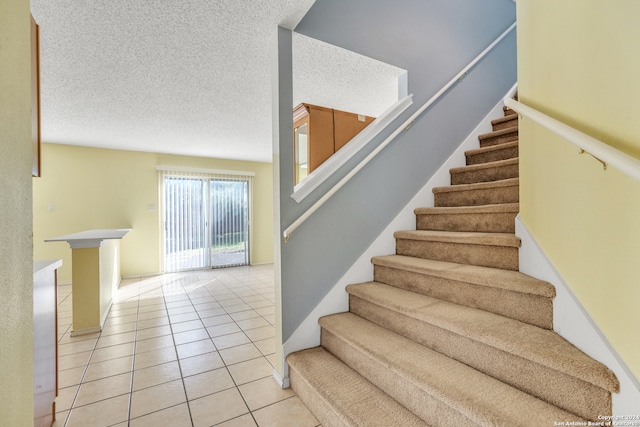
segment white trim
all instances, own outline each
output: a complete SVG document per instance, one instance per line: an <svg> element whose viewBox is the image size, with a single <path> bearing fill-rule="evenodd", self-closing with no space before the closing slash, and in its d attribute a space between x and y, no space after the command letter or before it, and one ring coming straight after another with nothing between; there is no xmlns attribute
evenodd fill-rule
<svg viewBox="0 0 640 427"><path fill-rule="evenodd" d="M247 176L256 176L255 172L245 171L219 170L215 169L199 168L186 167L174 166L156 166L156 170L159 171L177 172L192 173L213 174L218 175Z"/></svg>
<svg viewBox="0 0 640 427"><path fill-rule="evenodd" d="M478 147L478 135L492 131L491 120L503 114L501 101L494 107L454 152L443 164L434 175L390 223L334 286L298 327L283 345L283 360L292 352L320 345L320 328L317 321L322 316L340 312L348 311L348 296L344 288L350 284L371 281L373 276L372 256L387 255L395 252L395 241L393 234L396 230L416 229L416 220L414 209L420 207L429 207L434 205L433 188L450 184L450 168L465 165L466 161L464 152ZM283 361L283 368L284 378L288 378L288 364Z"/></svg>
<svg viewBox="0 0 640 427"><path fill-rule="evenodd" d="M98 327L87 328L78 330L72 330L70 334L71 337L73 337L92 334L101 332L102 331L102 327L98 326Z"/></svg>
<svg viewBox="0 0 640 427"><path fill-rule="evenodd" d="M289 196L299 203L303 200L337 171L341 167L366 146L388 126L402 113L413 104L412 99L413 95L409 95L395 103L336 152L294 187L294 192Z"/></svg>
<svg viewBox="0 0 640 427"><path fill-rule="evenodd" d="M521 240L521 246L519 252L520 268L521 272L553 284L556 289L556 296L553 303L554 330L563 337L592 358L601 362L614 372L620 383L620 392L612 395L614 415L622 415L637 414L640 397L640 384L609 342L538 244L518 215L515 220L516 234Z"/></svg>
<svg viewBox="0 0 640 427"><path fill-rule="evenodd" d="M280 375L275 368L272 375L274 379L279 386L283 389L290 388L290 384L288 376L284 378L280 376Z"/></svg>
<svg viewBox="0 0 640 427"><path fill-rule="evenodd" d="M609 145L575 129L543 113L520 102L508 98L504 100L506 106L514 110L519 114L530 119L568 141L602 161L612 166L640 182L640 160L626 154Z"/></svg>

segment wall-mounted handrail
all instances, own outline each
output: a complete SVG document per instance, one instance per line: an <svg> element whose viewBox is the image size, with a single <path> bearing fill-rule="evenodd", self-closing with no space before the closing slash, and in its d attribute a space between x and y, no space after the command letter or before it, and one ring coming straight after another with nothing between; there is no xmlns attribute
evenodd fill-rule
<svg viewBox="0 0 640 427"><path fill-rule="evenodd" d="M602 162L605 167L609 165L640 181L640 160L628 155L613 147L557 120L539 111L513 99L508 98L504 100L506 106L514 110L519 114L532 120L577 146L580 150L580 154L586 152Z"/></svg>
<svg viewBox="0 0 640 427"><path fill-rule="evenodd" d="M298 218L288 227L283 231L283 236L286 243L293 232L339 190L354 176L372 160L380 152L402 132L409 129L414 121L426 110L454 85L463 79L465 75L517 26L515 22L507 29L445 85L379 145L356 166Z"/></svg>

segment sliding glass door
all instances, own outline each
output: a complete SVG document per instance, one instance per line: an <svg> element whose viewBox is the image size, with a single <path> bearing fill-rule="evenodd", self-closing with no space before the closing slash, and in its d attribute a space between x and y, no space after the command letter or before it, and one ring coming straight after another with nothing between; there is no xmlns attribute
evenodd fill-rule
<svg viewBox="0 0 640 427"><path fill-rule="evenodd" d="M170 171L162 171L161 180L163 200L164 230L164 267L167 272L206 268L210 267L214 268L249 264L250 204L251 176L215 174L200 174Z"/></svg>

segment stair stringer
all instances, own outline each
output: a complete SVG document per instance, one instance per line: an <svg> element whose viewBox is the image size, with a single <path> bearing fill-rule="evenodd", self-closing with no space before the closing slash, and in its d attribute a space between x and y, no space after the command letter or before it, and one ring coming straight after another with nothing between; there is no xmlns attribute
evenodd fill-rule
<svg viewBox="0 0 640 427"><path fill-rule="evenodd" d="M420 207L434 207L433 187L450 186L450 168L465 166L466 162L465 152L478 147L478 136L492 131L491 120L503 114L504 102L500 101L494 107L441 166L437 171L396 216L343 276L339 280L297 328L287 341L283 343L283 355L282 378L275 369L273 378L284 388L289 387L288 365L286 361L286 356L291 353L320 345L320 327L318 320L321 316L348 311L349 298L345 289L348 284L373 281L373 271L371 260L374 256L384 255L395 252L396 240L393 235L396 230L416 230L416 218L414 210ZM515 84L502 99L512 96L515 92Z"/></svg>
<svg viewBox="0 0 640 427"><path fill-rule="evenodd" d="M602 363L614 372L620 383L620 393L611 393L613 415L622 415L637 414L640 400L640 383L625 364L559 273L521 220L519 213L516 219L515 235L521 239L521 246L519 252L519 268L522 273L548 282L556 287L556 296L553 302L553 315L554 331L592 358Z"/></svg>

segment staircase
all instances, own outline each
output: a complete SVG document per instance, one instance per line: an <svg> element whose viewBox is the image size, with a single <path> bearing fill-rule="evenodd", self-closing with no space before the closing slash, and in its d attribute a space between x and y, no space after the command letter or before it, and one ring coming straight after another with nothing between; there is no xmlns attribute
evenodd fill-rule
<svg viewBox="0 0 640 427"><path fill-rule="evenodd" d="M611 393L619 390L619 384L613 372L577 349L553 331L554 286L518 272L518 250L520 242L514 233L515 218L518 212L518 117L506 108L503 117L492 121L494 131L479 137L480 148L466 152L467 166L451 169L451 186L433 189L436 207L415 209L417 230L396 231L396 255L373 257L374 281L348 286L350 312L321 317L321 346L291 354L287 357L291 387L324 426L553 426L555 422L598 421L598 415L612 415Z"/></svg>

